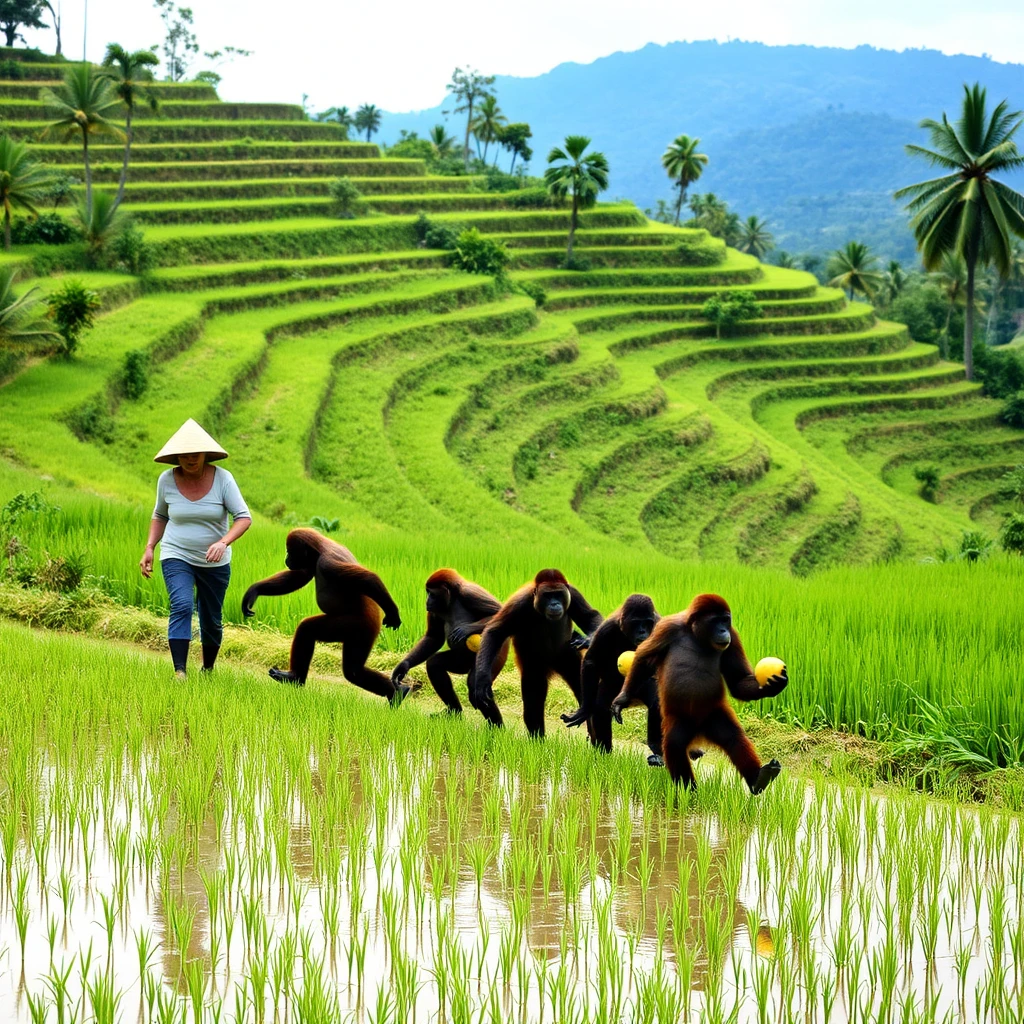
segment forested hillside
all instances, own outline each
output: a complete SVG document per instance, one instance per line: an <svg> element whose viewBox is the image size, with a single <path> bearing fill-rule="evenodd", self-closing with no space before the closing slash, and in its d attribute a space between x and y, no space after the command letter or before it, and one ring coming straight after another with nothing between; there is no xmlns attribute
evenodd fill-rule
<svg viewBox="0 0 1024 1024"><path fill-rule="evenodd" d="M616 53L587 65L566 63L535 79L498 76L494 87L509 118L531 123L536 165L557 140L569 110L576 127L597 140L613 166L612 192L648 207L671 192L658 160L667 143L681 132L699 136L711 160L700 189L714 191L741 212L769 218L780 247L793 251L830 249L853 234L893 258L910 259L914 247L903 216L889 196L897 186L915 179L916 170L904 155L903 144L919 137L918 120L957 107L963 82L984 80L992 96L1024 107L1024 66L922 50L895 52L863 46L848 50L805 46L775 47L753 42L650 44L634 53ZM442 103L421 112L387 115L381 137L392 142L403 129L425 135L451 105ZM460 119L449 114L452 130Z"/></svg>

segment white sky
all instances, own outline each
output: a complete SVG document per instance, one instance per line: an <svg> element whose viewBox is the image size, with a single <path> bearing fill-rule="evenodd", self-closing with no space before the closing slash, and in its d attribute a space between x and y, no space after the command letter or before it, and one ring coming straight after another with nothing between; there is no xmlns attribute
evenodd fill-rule
<svg viewBox="0 0 1024 1024"><path fill-rule="evenodd" d="M201 50L232 45L255 51L253 56L218 70L225 76L220 91L224 99L299 102L305 92L313 109L370 102L392 111L423 109L440 103L453 67L468 64L488 73L533 76L567 60L585 63L618 50L635 50L650 42L737 38L775 44L800 43L847 47L865 43L888 49L926 47L949 53L988 54L997 61L1024 63L1024 1L1014 0L863 0L846 6L818 0L632 0L625 3L609 0L516 0L510 4L486 0L380 0L356 3L321 0L287 3L258 0L191 0ZM158 15L148 0L62 0L64 54L73 58L82 54L84 3L88 3L87 55L97 61L109 40L133 49L158 42L163 37ZM54 33L39 30L26 33L29 43L52 52Z"/></svg>

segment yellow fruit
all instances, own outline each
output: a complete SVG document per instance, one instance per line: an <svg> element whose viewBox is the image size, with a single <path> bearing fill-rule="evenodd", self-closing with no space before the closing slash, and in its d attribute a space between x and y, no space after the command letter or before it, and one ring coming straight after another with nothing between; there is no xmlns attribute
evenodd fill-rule
<svg viewBox="0 0 1024 1024"><path fill-rule="evenodd" d="M618 670L623 677L627 676L635 658L635 651L631 650L626 650L617 658L617 666Z"/></svg>
<svg viewBox="0 0 1024 1024"><path fill-rule="evenodd" d="M482 638L480 634L472 634L466 640L466 646L468 650L475 653L479 650Z"/></svg>
<svg viewBox="0 0 1024 1024"><path fill-rule="evenodd" d="M785 664L781 659L774 657L767 657L760 660L755 667L754 673L760 687L765 686L771 676L781 674L786 668Z"/></svg>

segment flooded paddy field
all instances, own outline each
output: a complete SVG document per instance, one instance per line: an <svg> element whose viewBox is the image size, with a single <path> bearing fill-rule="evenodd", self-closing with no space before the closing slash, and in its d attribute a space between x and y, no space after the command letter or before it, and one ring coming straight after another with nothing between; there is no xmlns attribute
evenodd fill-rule
<svg viewBox="0 0 1024 1024"><path fill-rule="evenodd" d="M530 742L519 729L490 730L469 713L463 720L389 708L349 688L288 689L231 668L179 685L162 661L127 650L0 625L0 1020L64 1022L359 1021L367 1024L533 1022L835 1022L1018 1021L1024 1018L1024 855L1015 816L783 776L756 801L725 763L710 756L698 765L699 793L679 791L635 749L596 756L578 734Z"/></svg>

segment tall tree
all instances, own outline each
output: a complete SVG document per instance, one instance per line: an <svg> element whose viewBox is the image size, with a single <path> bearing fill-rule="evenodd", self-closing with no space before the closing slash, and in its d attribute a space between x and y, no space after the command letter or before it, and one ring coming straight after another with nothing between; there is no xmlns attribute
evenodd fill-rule
<svg viewBox="0 0 1024 1024"><path fill-rule="evenodd" d="M11 220L13 210L20 208L33 214L37 213L36 204L46 201L49 197L52 180L47 171L29 152L27 145L4 135L0 137L0 202L4 217L4 250L11 250Z"/></svg>
<svg viewBox="0 0 1024 1024"><path fill-rule="evenodd" d="M109 43L102 64L114 86L114 90L125 106L125 143L123 161L115 201L115 207L122 203L126 185L133 134L132 122L136 108L145 102L154 112L158 107L157 97L147 86L154 79L152 68L159 64L159 58L150 50L127 51L117 43Z"/></svg>
<svg viewBox="0 0 1024 1024"><path fill-rule="evenodd" d="M345 133L347 139L348 130L354 125L354 116L346 105L338 107L333 106L315 115L315 120L322 122L336 123L341 126Z"/></svg>
<svg viewBox="0 0 1024 1024"><path fill-rule="evenodd" d="M363 104L358 109L353 120L354 125L358 131L366 131L366 142L370 142L372 134L378 131L380 127L382 116L380 109L372 104Z"/></svg>
<svg viewBox="0 0 1024 1024"><path fill-rule="evenodd" d="M125 135L110 119L118 114L121 100L108 76L88 63L72 65L65 74L63 82L55 88L43 88L39 98L58 115L43 131L43 137L57 137L65 141L80 133L82 141L86 191L84 208L91 216L92 204L92 179L89 152L89 140L92 135L105 135L120 139Z"/></svg>
<svg viewBox="0 0 1024 1024"><path fill-rule="evenodd" d="M444 124L435 124L428 134L428 139L435 155L439 159L446 159L452 155L456 142L454 137L448 135Z"/></svg>
<svg viewBox="0 0 1024 1024"><path fill-rule="evenodd" d="M700 144L700 139L681 134L674 139L662 156L662 164L667 174L674 182L674 186L678 191L674 223L678 226L688 187L699 179L708 162L707 155L697 152L697 148Z"/></svg>
<svg viewBox="0 0 1024 1024"><path fill-rule="evenodd" d="M46 28L46 23L41 19L45 4L40 0L0 0L0 29L5 35L7 47L13 47L17 39L24 41L24 36L17 30L21 27L32 28Z"/></svg>
<svg viewBox="0 0 1024 1024"><path fill-rule="evenodd" d="M496 98L492 93L483 97L477 108L477 113L473 120L472 131L477 141L478 156L486 163L488 148L491 143L498 141L500 130L508 123L508 119L501 111ZM480 153L479 145L482 141L484 145L483 154Z"/></svg>
<svg viewBox="0 0 1024 1024"><path fill-rule="evenodd" d="M507 125L499 132L499 144L507 151L512 152L512 159L509 174L513 173L516 160L518 157L525 163L531 159L533 154L532 149L527 142L532 136L532 131L528 123L515 122Z"/></svg>
<svg viewBox="0 0 1024 1024"><path fill-rule="evenodd" d="M604 153L596 152L585 153L592 139L581 135L570 135L564 139L564 148L554 147L549 153L544 177L550 193L557 198L571 197L571 209L567 251L567 262L571 262L578 223L578 211L594 205L600 192L609 188L609 165Z"/></svg>
<svg viewBox="0 0 1024 1024"><path fill-rule="evenodd" d="M889 306L905 290L909 277L897 260L890 260L883 274L880 296L884 305Z"/></svg>
<svg viewBox="0 0 1024 1024"><path fill-rule="evenodd" d="M757 260L762 260L774 246L774 239L767 227L767 221L752 214L742 224L739 229L739 250L754 256Z"/></svg>
<svg viewBox="0 0 1024 1024"><path fill-rule="evenodd" d="M467 117L463 151L464 166L468 169L470 154L469 140L474 118L474 108L484 97L490 95L489 87L495 82L495 76L485 76L470 68L456 68L446 88L452 98L456 100L457 105L454 109L454 113L466 113Z"/></svg>
<svg viewBox="0 0 1024 1024"><path fill-rule="evenodd" d="M1024 167L1024 158L1013 139L1024 122L1020 111L1010 111L1005 100L988 113L986 90L976 83L972 88L965 85L960 117L952 125L944 112L940 122L927 118L919 125L930 133L931 149L911 144L906 147L908 154L919 156L948 174L899 189L895 197L909 199L907 209L912 215L911 224L926 270L936 270L946 253L955 253L966 262L964 357L966 378L973 379L974 301L976 268L992 264L1004 276L1010 272L1014 235L1024 237L1024 197L992 175Z"/></svg>
<svg viewBox="0 0 1024 1024"><path fill-rule="evenodd" d="M829 286L842 288L852 301L856 293L871 301L883 282L882 273L877 269L878 259L866 244L852 240L841 249L834 252L828 266Z"/></svg>
<svg viewBox="0 0 1024 1024"><path fill-rule="evenodd" d="M167 79L176 82L182 80L199 50L198 40L193 30L193 12L191 7L180 7L172 0L154 0L154 5L157 9L164 24L165 38L162 45Z"/></svg>

